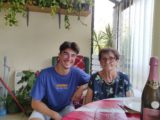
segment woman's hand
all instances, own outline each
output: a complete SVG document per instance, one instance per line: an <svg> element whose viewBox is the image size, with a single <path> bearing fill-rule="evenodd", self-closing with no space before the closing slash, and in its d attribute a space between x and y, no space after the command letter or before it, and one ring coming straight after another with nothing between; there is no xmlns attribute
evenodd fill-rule
<svg viewBox="0 0 160 120"><path fill-rule="evenodd" d="M93 90L90 88L88 88L87 93L85 97L84 105L85 104L92 102L93 94Z"/></svg>

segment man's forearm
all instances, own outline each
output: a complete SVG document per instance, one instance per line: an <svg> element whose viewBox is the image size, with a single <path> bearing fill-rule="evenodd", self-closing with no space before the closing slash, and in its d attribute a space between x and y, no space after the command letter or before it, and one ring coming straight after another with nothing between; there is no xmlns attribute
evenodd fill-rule
<svg viewBox="0 0 160 120"><path fill-rule="evenodd" d="M35 100L32 100L32 108L37 111L43 114L50 116L52 118L54 118L55 114L57 114L57 113L49 108L48 109L48 105L47 107L43 102Z"/></svg>

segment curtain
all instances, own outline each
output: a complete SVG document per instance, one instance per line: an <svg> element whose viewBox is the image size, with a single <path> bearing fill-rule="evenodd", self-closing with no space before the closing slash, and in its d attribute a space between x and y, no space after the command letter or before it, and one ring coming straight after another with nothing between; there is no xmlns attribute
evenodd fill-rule
<svg viewBox="0 0 160 120"><path fill-rule="evenodd" d="M136 88L140 90L142 90L145 84L148 77L149 67L149 60L151 56L152 38L152 32L153 16L154 0L121 0L121 1L117 3L115 7L114 16L116 16L114 20L115 25L114 26L114 39L116 40L115 44L117 48L121 55L119 69L125 72L129 75L131 82L134 88Z"/></svg>

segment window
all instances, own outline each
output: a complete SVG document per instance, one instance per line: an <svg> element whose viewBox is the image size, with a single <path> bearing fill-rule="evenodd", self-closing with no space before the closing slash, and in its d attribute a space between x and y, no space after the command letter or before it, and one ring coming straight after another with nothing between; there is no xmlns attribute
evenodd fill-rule
<svg viewBox="0 0 160 120"><path fill-rule="evenodd" d="M94 17L93 22L94 20L93 37L93 47L92 52L93 50L92 57L92 73L93 73L100 70L101 68L99 64L98 57L98 55L97 57L100 48L112 46L113 45L112 40L113 17L113 11L114 3L108 0L95 0L94 7Z"/></svg>
<svg viewBox="0 0 160 120"><path fill-rule="evenodd" d="M129 76L133 86L135 88L142 90L144 86L148 76L149 68L149 60L151 55L152 39L152 32L153 16L154 0L95 0L94 24L94 30L97 34L97 40L101 34L98 34L99 31L104 30L104 26L108 24L110 24L113 32L112 33L113 47L117 48L121 55L119 69L122 71L126 72ZM98 48L99 47L95 48L95 43L92 50L93 52L92 59L93 57L92 64L92 72L94 72L98 70L100 70L100 66L98 64L97 50ZM107 19L104 20L98 16L97 9L99 9L102 8L102 11L98 14L102 13L102 18L104 15ZM102 6L104 5L107 4L106 7L109 8L110 6L110 10L105 10ZM111 22L105 23L106 24L102 23L110 19L112 18ZM103 42L99 44L103 47L105 47ZM112 16L108 17L107 17L109 13ZM101 3L100 7L96 7ZM111 5L108 7L109 3Z"/></svg>
<svg viewBox="0 0 160 120"><path fill-rule="evenodd" d="M154 1L152 0L122 0L116 7L115 9L118 22L116 25L117 25L117 30L116 34L118 37L114 40L117 40L117 47L122 57L122 59L120 69L128 74L133 85L133 87L142 90L144 86L148 76L149 64L149 60L151 55L152 39L152 31L153 11Z"/></svg>

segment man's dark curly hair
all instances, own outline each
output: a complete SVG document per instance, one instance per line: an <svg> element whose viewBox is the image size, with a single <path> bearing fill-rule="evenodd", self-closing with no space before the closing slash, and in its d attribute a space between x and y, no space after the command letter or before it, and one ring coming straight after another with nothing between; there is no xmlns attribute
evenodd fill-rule
<svg viewBox="0 0 160 120"><path fill-rule="evenodd" d="M78 54L80 50L78 45L74 42L64 41L66 42L64 42L61 44L59 50L61 54L62 52L63 51L68 48L72 49L75 53L76 51L76 54Z"/></svg>

